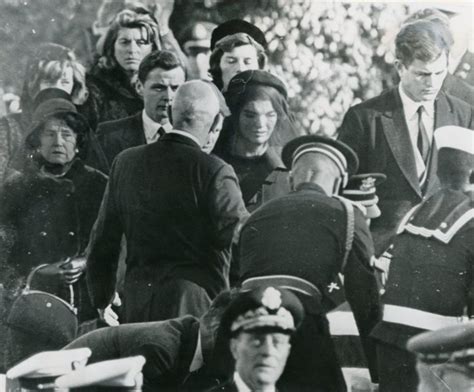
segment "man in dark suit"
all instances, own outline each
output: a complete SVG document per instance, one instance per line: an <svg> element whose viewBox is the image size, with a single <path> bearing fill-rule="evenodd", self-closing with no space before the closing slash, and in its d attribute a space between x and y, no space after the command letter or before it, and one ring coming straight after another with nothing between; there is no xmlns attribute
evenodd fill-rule
<svg viewBox="0 0 474 392"><path fill-rule="evenodd" d="M222 160L202 151L212 135L221 129L223 118L228 112L221 94L208 83L201 81L192 81L182 85L177 91L172 111L175 128L155 143L130 149L120 154L114 161L104 199L89 244L87 277L92 301L98 309L105 309L112 299L116 283L115 279L121 236L126 235L127 253L124 289L124 322L157 321L185 315L201 316L208 307L211 299L228 286L229 252L235 229L247 215L236 175L232 168Z"/></svg>
<svg viewBox="0 0 474 392"><path fill-rule="evenodd" d="M137 91L144 99L144 110L132 116L99 124L97 131L99 140L110 167L114 158L123 150L135 146L152 143L165 133L172 129L168 113L177 89L185 80L185 73L182 65L176 55L171 52L163 50L164 51L154 51L144 58L139 67L138 74Z"/></svg>
<svg viewBox="0 0 474 392"><path fill-rule="evenodd" d="M64 348L66 349L89 348L92 352L88 364L102 361L140 355L145 357L146 363L143 369L144 382L143 389L147 391L174 391L193 390L214 386L217 379L224 381L232 374L233 361L228 350L226 355L222 349L228 343L222 338L218 338L218 329L223 313L229 304L238 294L237 290L221 292L213 301L207 312L199 319L192 316L188 316L162 321L128 324L110 328L102 328L91 332L78 338ZM199 377L193 376L199 372Z"/></svg>
<svg viewBox="0 0 474 392"><path fill-rule="evenodd" d="M443 83L442 90L448 94L457 97L472 106L474 105L474 85L469 84L468 73L472 65L472 55L468 50L468 36L467 32L470 21L464 19L465 17L459 9L459 5L454 7L447 4L439 5L435 8L423 8L413 13L405 20L404 24L410 23L423 19L440 23L450 30L453 35L453 40L449 58L449 70Z"/></svg>
<svg viewBox="0 0 474 392"><path fill-rule="evenodd" d="M387 91L378 96L349 109L345 116L339 132L339 139L352 147L360 159L360 172L379 172L387 175L387 181L380 185L378 194L380 199L379 205L382 212L381 217L372 221L371 226L377 256L387 248L400 220L410 208L436 192L440 188L436 172L437 152L436 144L432 140L433 131L439 127L447 125L456 125L470 128L474 127L473 107L462 101L445 93L440 90L448 70L449 44L452 40L449 30L443 25L429 21L421 20L405 25L398 34L396 40L396 67L401 79L398 87Z"/></svg>

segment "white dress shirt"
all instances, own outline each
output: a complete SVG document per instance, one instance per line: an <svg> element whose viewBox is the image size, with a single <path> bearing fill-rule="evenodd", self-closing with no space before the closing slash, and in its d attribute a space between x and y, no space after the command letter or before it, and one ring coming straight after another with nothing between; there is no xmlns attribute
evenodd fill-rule
<svg viewBox="0 0 474 392"><path fill-rule="evenodd" d="M425 172L425 163L419 150L417 145L419 129L418 128L418 115L417 111L420 106L423 105L424 109L422 117L422 121L426 131L429 140L431 141L433 137L434 127L434 101L430 101L416 102L407 96L400 83L399 86L399 92L403 107L404 114L410 137L411 144L415 155L415 160L418 177L421 178Z"/></svg>
<svg viewBox="0 0 474 392"><path fill-rule="evenodd" d="M161 126L167 134L172 128L171 124L168 122L164 124L157 123L148 116L145 110L143 110L142 115L143 127L147 144L152 143L159 139L160 135L157 133Z"/></svg>
<svg viewBox="0 0 474 392"><path fill-rule="evenodd" d="M242 379L237 371L234 374L234 381L236 385L238 392L252 392L252 391ZM265 392L274 392L276 391L275 386L272 386L267 389L265 389Z"/></svg>

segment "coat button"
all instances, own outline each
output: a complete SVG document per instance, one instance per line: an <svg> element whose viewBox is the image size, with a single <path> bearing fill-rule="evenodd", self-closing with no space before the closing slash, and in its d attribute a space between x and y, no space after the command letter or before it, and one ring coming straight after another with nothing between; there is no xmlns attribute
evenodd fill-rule
<svg viewBox="0 0 474 392"><path fill-rule="evenodd" d="M43 231L42 231L38 234L41 234L39 235L43 237L47 236L47 232Z"/></svg>
<svg viewBox="0 0 474 392"><path fill-rule="evenodd" d="M69 234L69 236L75 236L75 232L73 231L71 231L67 234Z"/></svg>
<svg viewBox="0 0 474 392"><path fill-rule="evenodd" d="M150 283L148 283L147 286L150 287L153 285Z"/></svg>

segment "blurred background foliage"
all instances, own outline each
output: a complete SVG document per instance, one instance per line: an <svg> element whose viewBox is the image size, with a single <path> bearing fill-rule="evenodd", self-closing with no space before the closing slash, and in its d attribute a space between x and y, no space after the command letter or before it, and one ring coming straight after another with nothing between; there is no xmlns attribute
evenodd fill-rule
<svg viewBox="0 0 474 392"><path fill-rule="evenodd" d="M170 27L176 34L190 22L198 20L206 20L218 23L233 18L243 18L256 24L265 32L269 43L270 70L283 78L288 85L291 106L301 133L320 133L333 136L346 110L353 104L376 95L392 84L393 41L400 24L408 14L407 6L402 4L326 2L307 0L175 0L175 8L170 20ZM27 55L41 42L51 41L75 48L80 57L87 48L81 46L85 33L95 19L100 0L1 0L0 5L0 85L5 91L20 92Z"/></svg>

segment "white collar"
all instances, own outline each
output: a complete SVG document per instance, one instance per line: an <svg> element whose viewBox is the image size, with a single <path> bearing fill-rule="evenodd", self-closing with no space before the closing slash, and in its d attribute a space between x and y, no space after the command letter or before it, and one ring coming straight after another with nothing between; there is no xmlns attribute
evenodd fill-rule
<svg viewBox="0 0 474 392"><path fill-rule="evenodd" d="M202 350L201 338L201 334L199 330L198 333L198 339L195 351L191 363L189 367L189 371L190 373L195 371L201 368L204 364L204 360Z"/></svg>
<svg viewBox="0 0 474 392"><path fill-rule="evenodd" d="M156 122L149 117L144 109L143 111L142 109L142 118L144 129L152 129L157 130L161 127L166 131L164 132L168 132L172 130L172 126L169 121L164 124L159 124L161 123Z"/></svg>
<svg viewBox="0 0 474 392"><path fill-rule="evenodd" d="M166 133L173 134L178 134L182 136L186 137L192 140L201 148L202 148L201 144L198 138L188 132L175 129L173 129L170 131Z"/></svg>
<svg viewBox="0 0 474 392"><path fill-rule="evenodd" d="M403 107L406 118L410 119L414 117L417 113L418 108L422 105L430 118L434 118L434 101L423 101L417 102L412 100L404 91L401 83L400 82L398 88Z"/></svg>
<svg viewBox="0 0 474 392"><path fill-rule="evenodd" d="M234 381L236 385L238 392L252 392L252 391L242 379L237 371L235 372L234 373ZM275 386L272 386L265 390L265 392L274 392L276 391Z"/></svg>

